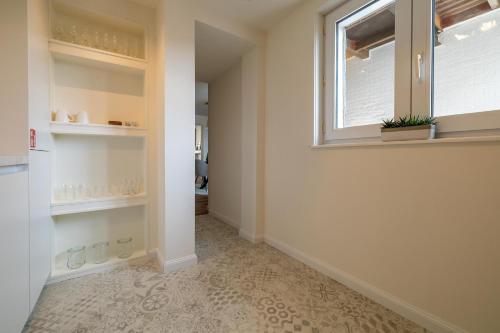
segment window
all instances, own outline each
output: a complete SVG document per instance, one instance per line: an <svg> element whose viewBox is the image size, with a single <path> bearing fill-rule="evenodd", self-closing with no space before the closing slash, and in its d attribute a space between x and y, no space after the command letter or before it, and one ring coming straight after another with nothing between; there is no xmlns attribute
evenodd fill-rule
<svg viewBox="0 0 500 333"><path fill-rule="evenodd" d="M412 115L428 116L432 115L438 118L438 132L443 136L451 132L500 128L500 42L500 0L352 0L324 16L324 44L323 63L324 77L322 130L325 141L361 139L368 140L377 140L380 135L380 124L383 119Z"/></svg>
<svg viewBox="0 0 500 333"><path fill-rule="evenodd" d="M378 1L341 20L337 24L337 37L338 43L336 59L337 59L338 77L337 100L338 106L336 127L340 128L381 123L382 118L389 118L393 116L394 76L394 13L395 9L394 1Z"/></svg>
<svg viewBox="0 0 500 333"><path fill-rule="evenodd" d="M394 117L395 75L395 44L396 0L380 0L371 2L363 1L353 1L347 4L340 9L326 16L325 28L326 34L325 53L325 108L330 111L325 117L327 137L331 139L372 138L380 135L380 124L382 120Z"/></svg>
<svg viewBox="0 0 500 333"><path fill-rule="evenodd" d="M489 122L498 114L488 112L500 110L500 18L499 1L495 0L485 1L452 1L436 0L434 4L434 9L436 33L434 44L434 96L433 115L439 118L442 129L450 131L457 130L497 128L498 121Z"/></svg>

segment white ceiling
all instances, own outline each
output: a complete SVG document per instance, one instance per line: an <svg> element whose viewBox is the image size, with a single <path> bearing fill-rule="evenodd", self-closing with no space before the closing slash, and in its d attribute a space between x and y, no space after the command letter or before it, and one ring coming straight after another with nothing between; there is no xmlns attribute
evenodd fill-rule
<svg viewBox="0 0 500 333"><path fill-rule="evenodd" d="M144 6L152 8L156 8L159 0L128 0L130 1L141 5Z"/></svg>
<svg viewBox="0 0 500 333"><path fill-rule="evenodd" d="M263 30L267 30L282 18L288 14L299 4L306 0L195 0L198 6L240 23L251 27ZM129 0L148 7L155 8L159 0Z"/></svg>
<svg viewBox="0 0 500 333"><path fill-rule="evenodd" d="M197 4L201 7L217 13L221 16L231 19L248 26L263 30L267 30L273 26L278 21L291 12L294 8L306 0L197 0Z"/></svg>
<svg viewBox="0 0 500 333"><path fill-rule="evenodd" d="M231 34L200 22L196 22L195 29L196 65L196 81L210 82L216 78L238 62L243 54L251 49L254 45L250 42L235 36Z"/></svg>
<svg viewBox="0 0 500 333"><path fill-rule="evenodd" d="M196 115L207 116L208 116L208 90L209 88L207 83L197 81L196 84L196 93L195 95Z"/></svg>

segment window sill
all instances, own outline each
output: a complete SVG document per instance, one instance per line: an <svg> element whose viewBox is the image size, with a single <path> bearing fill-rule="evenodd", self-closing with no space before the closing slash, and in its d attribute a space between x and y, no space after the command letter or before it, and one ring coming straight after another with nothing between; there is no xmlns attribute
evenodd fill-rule
<svg viewBox="0 0 500 333"><path fill-rule="evenodd" d="M428 140L397 141L384 142L379 139L375 139L367 141L358 141L318 144L320 145L312 145L309 147L313 150L333 149L340 148L372 147L393 146L403 146L426 145L438 144L459 143L489 142L500 142L500 135L496 135L492 136L456 137L439 138Z"/></svg>

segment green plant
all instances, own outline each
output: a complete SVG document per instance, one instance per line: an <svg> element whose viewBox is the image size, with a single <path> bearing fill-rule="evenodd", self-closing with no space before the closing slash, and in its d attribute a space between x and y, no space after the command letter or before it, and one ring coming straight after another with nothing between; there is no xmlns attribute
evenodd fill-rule
<svg viewBox="0 0 500 333"><path fill-rule="evenodd" d="M409 127L425 125L433 125L438 124L434 117L428 116L424 117L409 115L411 116L404 116L397 119L391 119L383 120L382 128L394 128Z"/></svg>

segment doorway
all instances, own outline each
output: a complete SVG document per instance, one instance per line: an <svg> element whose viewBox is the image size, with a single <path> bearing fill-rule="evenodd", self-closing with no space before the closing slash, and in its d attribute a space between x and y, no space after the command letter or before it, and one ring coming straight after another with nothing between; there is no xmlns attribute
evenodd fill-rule
<svg viewBox="0 0 500 333"><path fill-rule="evenodd" d="M195 157L196 180L195 191L195 211L197 216L209 214L211 220L216 219L231 225L239 230L241 222L242 208L242 163L243 157L242 150L243 136L242 132L243 110L243 56L255 48L255 44L232 34L201 22L195 22L196 100ZM206 167L207 175L202 175Z"/></svg>
<svg viewBox="0 0 500 333"><path fill-rule="evenodd" d="M208 83L204 82L196 82L196 91L195 96L196 100L195 107L195 175L195 214L196 216L208 214L208 178L208 106Z"/></svg>

